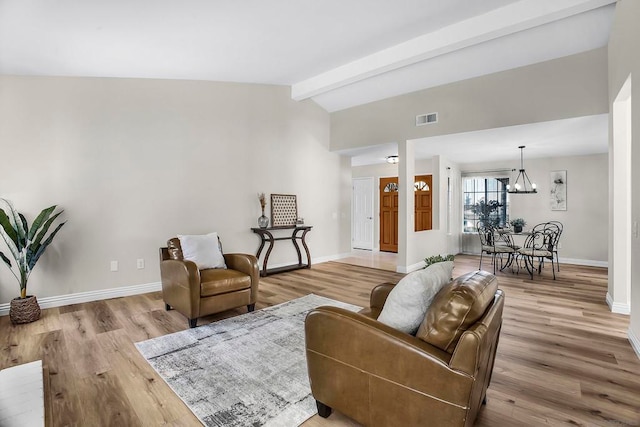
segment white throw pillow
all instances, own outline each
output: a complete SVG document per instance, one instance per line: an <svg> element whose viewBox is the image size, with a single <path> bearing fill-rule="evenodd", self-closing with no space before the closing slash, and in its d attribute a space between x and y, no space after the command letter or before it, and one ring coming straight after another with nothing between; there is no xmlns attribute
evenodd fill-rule
<svg viewBox="0 0 640 427"><path fill-rule="evenodd" d="M453 266L453 261L435 263L424 269L413 272L404 277L391 291L377 320L400 331L414 335L423 321L427 311L433 299L443 286L451 281Z"/></svg>
<svg viewBox="0 0 640 427"><path fill-rule="evenodd" d="M178 235L183 254L184 259L195 262L199 270L217 268L227 269L224 258L219 246L218 236L216 232L205 235Z"/></svg>

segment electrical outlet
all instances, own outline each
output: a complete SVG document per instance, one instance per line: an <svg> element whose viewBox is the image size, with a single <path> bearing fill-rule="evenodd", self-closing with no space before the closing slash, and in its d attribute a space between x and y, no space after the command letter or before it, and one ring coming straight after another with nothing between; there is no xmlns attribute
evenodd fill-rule
<svg viewBox="0 0 640 427"><path fill-rule="evenodd" d="M111 261L110 266L110 271L113 272L117 272L118 270L118 261Z"/></svg>
<svg viewBox="0 0 640 427"><path fill-rule="evenodd" d="M137 259L137 268L140 269L144 269L145 267L144 259Z"/></svg>

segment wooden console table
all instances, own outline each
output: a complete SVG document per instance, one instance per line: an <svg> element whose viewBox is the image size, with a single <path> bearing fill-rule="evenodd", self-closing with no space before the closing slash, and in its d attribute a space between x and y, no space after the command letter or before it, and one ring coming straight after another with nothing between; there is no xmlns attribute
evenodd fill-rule
<svg viewBox="0 0 640 427"><path fill-rule="evenodd" d="M261 276L299 269L311 267L311 261L309 249L305 241L306 234L311 230L312 226L304 225L298 226L287 226L263 228L250 228L253 232L259 235L261 243L255 255L259 259L266 242L269 242L269 246L265 254ZM296 250L298 258L298 264L269 269L267 268L269 257L275 242L282 240L291 240ZM271 231L277 231L280 230L293 230L290 236L282 237L274 237ZM306 253L307 264L303 264L301 252L297 240L301 240L302 245Z"/></svg>

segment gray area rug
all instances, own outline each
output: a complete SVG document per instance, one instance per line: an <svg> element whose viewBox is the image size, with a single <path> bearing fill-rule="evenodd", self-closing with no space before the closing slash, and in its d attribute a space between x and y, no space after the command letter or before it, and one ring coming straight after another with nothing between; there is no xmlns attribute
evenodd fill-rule
<svg viewBox="0 0 640 427"><path fill-rule="evenodd" d="M335 306L357 311L359 307L312 294L285 303L195 328L137 343L137 348L151 365L200 420L206 426L276 426L288 427L297 426L316 413L315 402L311 395L307 372L304 339L304 320L307 313L313 308L324 305Z"/></svg>

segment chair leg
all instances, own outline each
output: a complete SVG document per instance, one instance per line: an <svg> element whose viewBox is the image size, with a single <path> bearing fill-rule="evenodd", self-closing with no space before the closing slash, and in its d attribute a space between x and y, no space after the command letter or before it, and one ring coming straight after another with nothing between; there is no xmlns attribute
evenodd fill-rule
<svg viewBox="0 0 640 427"><path fill-rule="evenodd" d="M331 415L332 411L332 408L326 405L321 402L316 400L316 404L318 413L322 418L327 418Z"/></svg>
<svg viewBox="0 0 640 427"><path fill-rule="evenodd" d="M530 276L530 279L533 280L533 272L534 268L533 261L533 257L531 257L525 256L524 259L525 261L525 265Z"/></svg>
<svg viewBox="0 0 640 427"><path fill-rule="evenodd" d="M190 328L195 328L197 324L197 318L193 318L195 319L188 319L188 323Z"/></svg>
<svg viewBox="0 0 640 427"><path fill-rule="evenodd" d="M248 312L253 312L255 309L255 303L254 303L247 305Z"/></svg>
<svg viewBox="0 0 640 427"><path fill-rule="evenodd" d="M482 270L482 264L483 252L485 252L481 250L480 260L479 269L480 270Z"/></svg>
<svg viewBox="0 0 640 427"><path fill-rule="evenodd" d="M172 308L169 304L165 303L165 307L166 311L170 311Z"/></svg>

